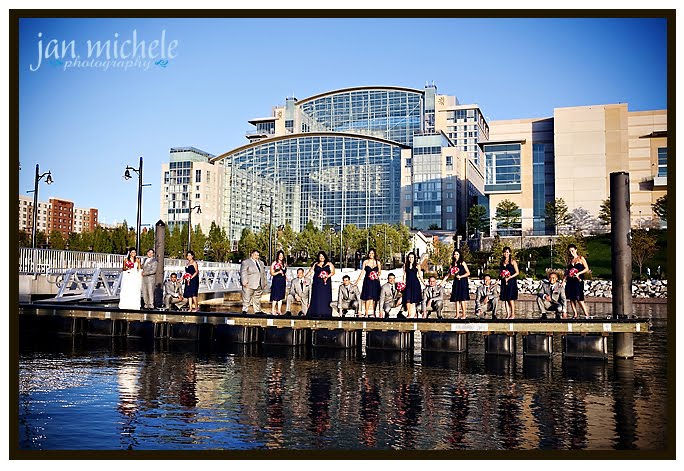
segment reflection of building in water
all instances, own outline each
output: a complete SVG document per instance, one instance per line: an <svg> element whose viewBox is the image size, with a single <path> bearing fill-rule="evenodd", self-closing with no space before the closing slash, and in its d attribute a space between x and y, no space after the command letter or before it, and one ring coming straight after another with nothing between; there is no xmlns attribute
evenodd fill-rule
<svg viewBox="0 0 684 471"><path fill-rule="evenodd" d="M310 430L317 435L323 435L331 426L329 409L331 397L331 387L332 383L330 377L326 375L318 375L312 374L310 378L309 389L309 416L311 420L311 425Z"/></svg>
<svg viewBox="0 0 684 471"><path fill-rule="evenodd" d="M465 436L469 429L467 421L469 410L468 404L469 400L469 393L462 380L454 389L451 399L451 406L450 410L451 416L451 421L450 434L447 441L455 448L464 448Z"/></svg>
<svg viewBox="0 0 684 471"><path fill-rule="evenodd" d="M140 372L138 366L128 365L123 365L117 371L117 381L119 393L119 402L117 408L124 418L121 423L122 429L120 435L121 442L124 449L133 449L137 444L135 433L136 416L139 410L139 388L138 379Z"/></svg>
<svg viewBox="0 0 684 471"><path fill-rule="evenodd" d="M267 380L266 415L267 443L269 447L280 447L283 443L283 430L285 425L284 400L285 387L282 373L279 363L271 364Z"/></svg>
<svg viewBox="0 0 684 471"><path fill-rule="evenodd" d="M377 446L377 431L380 420L380 390L375 382L371 383L368 377L363 377L361 381L360 402L359 418L360 420L360 436L362 443L369 447L373 447Z"/></svg>
<svg viewBox="0 0 684 471"><path fill-rule="evenodd" d="M501 392L499 396L498 409L498 430L503 445L505 449L518 449L522 424L520 418L522 412L520 395L516 387L515 383L510 383L508 389Z"/></svg>

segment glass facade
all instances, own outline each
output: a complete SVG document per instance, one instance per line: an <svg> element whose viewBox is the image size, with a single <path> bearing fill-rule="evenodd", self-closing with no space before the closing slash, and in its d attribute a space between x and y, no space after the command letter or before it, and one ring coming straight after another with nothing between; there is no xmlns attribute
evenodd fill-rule
<svg viewBox="0 0 684 471"><path fill-rule="evenodd" d="M397 142L408 146L412 145L414 132L421 130L421 120L423 113L423 92L388 89L366 89L342 91L309 100L304 100L298 105L301 113L301 132L323 132L327 131L360 133Z"/></svg>
<svg viewBox="0 0 684 471"><path fill-rule="evenodd" d="M485 160L485 192L494 192L499 191L508 192L521 190L521 146L518 142L514 144L493 144L484 146Z"/></svg>
<svg viewBox="0 0 684 471"><path fill-rule="evenodd" d="M354 224L360 228L382 223L396 223L400 218L400 154L402 147L390 142L358 136L322 133L312 133L283 137L255 143L220 158L225 173L224 212L224 227L228 227L231 239L238 240L243 226L258 230L268 221L268 215L258 211L259 204L267 204L272 195L274 203L273 225L289 223L295 231L302 230L309 220L319 228L329 224Z"/></svg>
<svg viewBox="0 0 684 471"><path fill-rule="evenodd" d="M545 177L545 148L544 144L539 144L535 143L533 146L533 230L535 234L544 234L546 230L545 211L546 200Z"/></svg>
<svg viewBox="0 0 684 471"><path fill-rule="evenodd" d="M667 147L663 148L658 148L658 170L657 177L667 177Z"/></svg>

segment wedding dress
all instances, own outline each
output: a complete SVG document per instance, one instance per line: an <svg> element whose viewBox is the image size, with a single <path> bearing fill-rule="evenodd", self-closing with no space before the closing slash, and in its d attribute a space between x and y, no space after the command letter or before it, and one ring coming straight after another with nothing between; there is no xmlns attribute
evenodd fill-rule
<svg viewBox="0 0 684 471"><path fill-rule="evenodd" d="M136 267L122 272L120 291L119 309L141 309L142 270Z"/></svg>

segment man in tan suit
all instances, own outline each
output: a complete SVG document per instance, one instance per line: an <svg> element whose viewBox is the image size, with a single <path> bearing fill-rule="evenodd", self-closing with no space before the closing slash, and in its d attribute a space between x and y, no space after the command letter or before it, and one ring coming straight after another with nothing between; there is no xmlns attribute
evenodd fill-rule
<svg viewBox="0 0 684 471"><path fill-rule="evenodd" d="M240 271L240 278L242 286L242 314L247 314L247 309L251 303L255 314L263 314L260 301L264 289L267 285L266 270L263 262L259 260L259 250L253 250L249 258L242 261Z"/></svg>
<svg viewBox="0 0 684 471"><path fill-rule="evenodd" d="M286 313L287 316L292 316L291 307L293 302L301 302L301 307L300 316L305 316L309 306L311 291L311 285L308 279L304 278L304 270L301 268L297 268L297 278L292 281L289 295L287 296Z"/></svg>
<svg viewBox="0 0 684 471"><path fill-rule="evenodd" d="M350 284L350 278L348 275L344 275L342 285L340 285L338 292L338 300L331 302L331 308L337 309L341 317L346 316L348 310L354 310L354 314L358 314L360 302L360 294L358 288Z"/></svg>

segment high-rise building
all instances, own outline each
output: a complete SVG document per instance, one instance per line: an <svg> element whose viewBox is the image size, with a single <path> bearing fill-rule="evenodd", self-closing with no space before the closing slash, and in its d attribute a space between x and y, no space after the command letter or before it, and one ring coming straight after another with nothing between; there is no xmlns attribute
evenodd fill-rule
<svg viewBox="0 0 684 471"><path fill-rule="evenodd" d="M192 147L170 148L170 162L162 165L160 218L169 225L169 229L173 229L174 225L188 225L190 208L195 208L190 219L194 229L198 224L204 233L208 233L212 222L220 223L222 214L220 206L222 193L223 169L214 165L211 160L214 156L208 153ZM200 213L196 212L199 205Z"/></svg>
<svg viewBox="0 0 684 471"><path fill-rule="evenodd" d="M258 232L273 217L274 226L288 224L298 232L310 221L319 228L329 226L339 228L351 224L362 228L381 223L401 223L415 229L436 229L464 232L469 209L475 204L484 205L492 221L492 229L499 232L494 216L498 204L508 199L520 208L521 220L506 230L546 235L554 230L546 216L546 204L562 197L571 212L595 220L602 202L608 197L610 172L630 171L633 225L653 220L652 203L666 192L667 160L667 133L666 110L628 112L627 104L556 108L552 117L514 119L488 122L478 104L461 104L455 96L438 94L434 84L418 89L394 86L357 87L340 89L301 99L287 97L284 105L274 107L271 116L248 120L255 127L245 133L249 143L216 156L191 148L172 148L170 166L164 166L162 181L162 218L170 224L187 223L187 208L201 203L203 216L192 219L206 231L212 220L223 226L235 244L246 227Z"/></svg>

